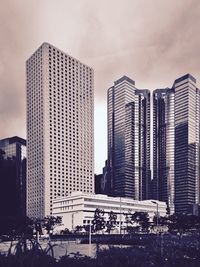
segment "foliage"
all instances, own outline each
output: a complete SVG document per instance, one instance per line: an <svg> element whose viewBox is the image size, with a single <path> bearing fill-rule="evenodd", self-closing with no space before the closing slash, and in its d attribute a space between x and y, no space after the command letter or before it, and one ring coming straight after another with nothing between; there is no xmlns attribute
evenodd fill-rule
<svg viewBox="0 0 200 267"><path fill-rule="evenodd" d="M24 251L20 253L19 250L17 254L1 255L0 253L0 266L5 267L28 267L26 266L33 267L55 267L56 261L52 256L48 255L48 252L44 250L39 250L39 249L35 247L30 250Z"/></svg>
<svg viewBox="0 0 200 267"><path fill-rule="evenodd" d="M49 216L45 217L45 218L41 220L41 224L43 228L44 227L47 231L49 235L50 234L56 226L61 225L62 223L62 217L58 216L54 217L56 216Z"/></svg>
<svg viewBox="0 0 200 267"><path fill-rule="evenodd" d="M132 221L131 216L132 218L131 210L130 210L126 213L124 213L125 219L125 223L127 228L131 223L132 225Z"/></svg>
<svg viewBox="0 0 200 267"><path fill-rule="evenodd" d="M111 248L107 250L101 250L98 254L96 258L92 258L84 256L79 253L75 253L61 257L57 262L52 256L49 256L47 250L37 249L33 248L33 249L17 255L0 255L0 266L5 267L73 267L118 267L145 267L149 266L154 267L179 267L177 266L186 267L190 266L193 267L199 267L200 265L199 251L194 249L192 251L181 248L173 248L173 253L164 255L164 257L160 254L159 250L156 250L153 244L145 249L141 248L132 247L124 248Z"/></svg>
<svg viewBox="0 0 200 267"><path fill-rule="evenodd" d="M116 213L115 213L112 211L110 211L109 216L109 220L106 225L107 229L107 232L111 233L109 232L114 229L116 226L117 221L117 217Z"/></svg>
<svg viewBox="0 0 200 267"><path fill-rule="evenodd" d="M61 257L60 261L59 261L57 266L60 267L65 267L63 266L70 267L94 267L95 265L96 260L86 256L84 256L79 253L70 253L72 254Z"/></svg>
<svg viewBox="0 0 200 267"><path fill-rule="evenodd" d="M132 214L131 219L132 223L135 223L137 228L137 226L140 226L141 230L146 231L148 231L149 225L149 216L147 212L134 212L136 213Z"/></svg>
<svg viewBox="0 0 200 267"><path fill-rule="evenodd" d="M47 230L48 234L53 230L56 225L60 225L62 221L61 217L48 216L50 217L46 217L43 219L36 219L34 220L27 217L21 217L17 218L9 217L0 217L0 226L4 225L4 231L5 229L6 222L9 226L6 232L6 237L5 235L1 235L3 240L14 240L18 242L16 247L19 249L22 249L22 251L27 251L27 242L31 243L31 245L35 244L40 245L38 244L33 236L33 233L36 232L36 240L42 233L42 228ZM50 237L49 235L49 239L50 241ZM11 246L12 248L12 244L11 242Z"/></svg>
<svg viewBox="0 0 200 267"><path fill-rule="evenodd" d="M158 218L156 214L153 218L153 224L156 225L157 225L158 222L158 225L163 226L168 226L169 222L170 222L168 218L169 217L163 216L158 216Z"/></svg>
<svg viewBox="0 0 200 267"><path fill-rule="evenodd" d="M60 234L64 235L69 234L71 233L69 229L67 228L63 229L65 230L61 230Z"/></svg>
<svg viewBox="0 0 200 267"><path fill-rule="evenodd" d="M90 231L91 228L91 232L94 232L94 225L92 224L93 225L88 224L86 225L84 225L84 229L88 234Z"/></svg>
<svg viewBox="0 0 200 267"><path fill-rule="evenodd" d="M127 233L132 234L140 231L140 226L135 226L129 225L131 226L127 226L126 229Z"/></svg>
<svg viewBox="0 0 200 267"><path fill-rule="evenodd" d="M161 226L167 226L169 230L169 232L179 232L180 234L192 231L200 232L200 216L198 216L187 214L174 214L169 216L168 215L164 217L160 216L157 219L157 216L154 216L153 221L153 225L156 225L158 219L158 225Z"/></svg>
<svg viewBox="0 0 200 267"><path fill-rule="evenodd" d="M84 226L78 225L77 225L75 228L75 233L79 233L83 231L84 229L85 231Z"/></svg>
<svg viewBox="0 0 200 267"><path fill-rule="evenodd" d="M92 221L93 229L95 232L105 229L106 225L106 223L104 217L104 210L100 209L97 208L94 213L94 219Z"/></svg>
<svg viewBox="0 0 200 267"><path fill-rule="evenodd" d="M174 214L168 217L169 222L168 220L169 231L177 230L178 232L183 233L191 230L192 229L200 230L200 217L192 215L180 214Z"/></svg>
<svg viewBox="0 0 200 267"><path fill-rule="evenodd" d="M30 218L26 217L22 217L4 216L0 216L0 235L6 234L13 238L16 236L23 234L25 234L29 236L31 236L33 232L33 226L32 228L33 222Z"/></svg>

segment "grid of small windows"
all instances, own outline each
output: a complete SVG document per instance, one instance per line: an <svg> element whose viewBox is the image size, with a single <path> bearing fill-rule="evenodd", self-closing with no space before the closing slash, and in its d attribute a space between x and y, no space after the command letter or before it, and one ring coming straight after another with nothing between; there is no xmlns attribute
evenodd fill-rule
<svg viewBox="0 0 200 267"><path fill-rule="evenodd" d="M42 47L33 54L27 62L27 158L28 158L27 162L28 166L27 171L27 203L28 215L32 217L42 215L44 207L44 198L43 200L44 192L44 160L43 129L43 94L42 79L43 75L42 68Z"/></svg>
<svg viewBox="0 0 200 267"><path fill-rule="evenodd" d="M48 46L49 78L49 137L50 152L49 156L50 168L50 193L51 199L61 196L67 195L74 191L93 192L93 73L92 69L88 67L54 47Z"/></svg>
<svg viewBox="0 0 200 267"><path fill-rule="evenodd" d="M11 144L8 143L8 141L6 142L0 142L0 149L2 149L5 153L4 157L12 159L14 157L16 157L16 145L15 143Z"/></svg>
<svg viewBox="0 0 200 267"><path fill-rule="evenodd" d="M117 196L134 197L135 199L142 200L148 198L150 175L150 97L150 93L146 90L139 90L135 88L135 84L132 80L125 76L114 83L113 87L109 88L107 98L108 96L108 164L110 168L111 184L110 183L111 190L111 194Z"/></svg>
<svg viewBox="0 0 200 267"><path fill-rule="evenodd" d="M46 212L46 203L49 202L50 206L50 214L52 211L52 200L57 197L67 195L74 191L93 192L94 185L93 184L93 117L93 70L89 67L83 64L54 47L46 43L44 43L27 62L27 89L28 137L30 141L28 144L30 153L28 171L31 178L29 181L29 208L32 214L37 214ZM40 209L42 203L43 205L43 210Z"/></svg>

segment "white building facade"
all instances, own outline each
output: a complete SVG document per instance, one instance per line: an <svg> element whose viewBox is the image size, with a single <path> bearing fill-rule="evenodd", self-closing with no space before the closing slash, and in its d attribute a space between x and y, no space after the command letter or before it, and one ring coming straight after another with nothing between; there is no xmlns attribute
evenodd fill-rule
<svg viewBox="0 0 200 267"><path fill-rule="evenodd" d="M123 229L124 226L126 226L125 217L125 213L132 214L137 211L140 212L148 212L151 221L158 211L160 216L166 216L166 203L160 201L148 200L140 201L127 198L113 197L109 197L105 195L86 194L79 192L73 192L70 196L59 198L53 200L53 216L61 216L63 225L70 230L74 230L76 226L82 226L92 224L92 220L94 219L94 213L97 208L104 210L104 215L105 221L108 221L110 211L113 211L117 216L117 224L119 227L120 221L120 213L121 215L121 228Z"/></svg>
<svg viewBox="0 0 200 267"><path fill-rule="evenodd" d="M33 55L26 61L27 91L27 215L30 217L41 217L52 214L53 199L59 197L68 195L73 191L81 191L87 193L94 193L94 139L93 134L94 122L94 93L93 82L94 78L93 69L84 64L51 45L47 43L43 43Z"/></svg>

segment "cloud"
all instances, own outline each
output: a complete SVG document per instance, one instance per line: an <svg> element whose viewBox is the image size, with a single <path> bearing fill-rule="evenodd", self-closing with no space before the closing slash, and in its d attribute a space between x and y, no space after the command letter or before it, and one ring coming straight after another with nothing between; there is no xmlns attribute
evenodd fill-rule
<svg viewBox="0 0 200 267"><path fill-rule="evenodd" d="M23 10L23 1L13 1L9 0L1 3L0 16L0 31L1 35L0 42L0 123L0 137L5 137L19 134L25 137L25 54L32 41L30 37L34 38L31 33L33 26L30 22L30 14L34 14L34 10L32 5L30 6L30 10Z"/></svg>
<svg viewBox="0 0 200 267"><path fill-rule="evenodd" d="M198 79L200 68L199 52L200 42L199 28L200 24L200 0L179 0L173 1L147 0L109 0L79 0L75 1L67 0L28 0L5 0L1 2L0 17L0 123L0 138L11 136L16 134L25 137L26 128L25 117L26 113L25 98L25 60L45 41L49 42L94 68L95 74L95 91L96 103L105 103L107 90L117 78L125 74L135 79L137 88L155 88L171 86L176 78L183 74L190 72Z"/></svg>

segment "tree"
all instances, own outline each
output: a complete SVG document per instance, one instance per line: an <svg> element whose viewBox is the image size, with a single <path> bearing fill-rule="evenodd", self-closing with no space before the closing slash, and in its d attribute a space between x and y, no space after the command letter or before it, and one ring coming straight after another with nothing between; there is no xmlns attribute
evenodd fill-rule
<svg viewBox="0 0 200 267"><path fill-rule="evenodd" d="M5 216L0 216L0 235L1 235L5 234L10 236L11 238L15 238L15 236L19 236L23 234L28 235L26 236L32 237L33 233L33 220L27 217L23 217Z"/></svg>
<svg viewBox="0 0 200 267"><path fill-rule="evenodd" d="M127 230L132 228L132 223L131 216L132 218L131 210L129 210L128 213L124 213L125 218L126 230L129 231ZM131 223L131 227L130 225Z"/></svg>
<svg viewBox="0 0 200 267"><path fill-rule="evenodd" d="M60 216L54 217L56 216L48 216L44 218L41 222L42 226L46 229L48 234L52 233L54 228L57 226L62 224L62 217Z"/></svg>
<svg viewBox="0 0 200 267"><path fill-rule="evenodd" d="M169 222L168 227L169 227L169 231L177 230L179 233L183 233L192 229L194 229L198 230L200 226L200 222L199 217L193 215L181 214L174 214L168 217Z"/></svg>
<svg viewBox="0 0 200 267"><path fill-rule="evenodd" d="M117 215L112 211L110 211L109 216L109 220L107 224L106 223L107 230L106 230L109 234L110 232L110 231L114 229L116 227L117 219Z"/></svg>
<svg viewBox="0 0 200 267"><path fill-rule="evenodd" d="M158 225L163 226L167 226L168 224L168 217L164 216L158 216L158 218L156 214L153 218L153 224L156 225L157 225L157 221L158 223Z"/></svg>
<svg viewBox="0 0 200 267"><path fill-rule="evenodd" d="M147 212L134 212L136 213L132 214L131 219L133 223L135 223L140 226L141 230L146 231L148 231L149 225L149 216Z"/></svg>
<svg viewBox="0 0 200 267"><path fill-rule="evenodd" d="M94 219L92 221L93 229L95 232L105 229L106 223L104 217L104 210L97 208L94 213Z"/></svg>
<svg viewBox="0 0 200 267"><path fill-rule="evenodd" d="M170 213L170 208L167 204L166 213L169 217Z"/></svg>
<svg viewBox="0 0 200 267"><path fill-rule="evenodd" d="M84 228L85 227L81 225L77 225L75 228L75 233L77 233L82 232L82 231Z"/></svg>
<svg viewBox="0 0 200 267"><path fill-rule="evenodd" d="M63 229L65 230L61 230L60 234L65 235L70 234L70 232L68 228Z"/></svg>

